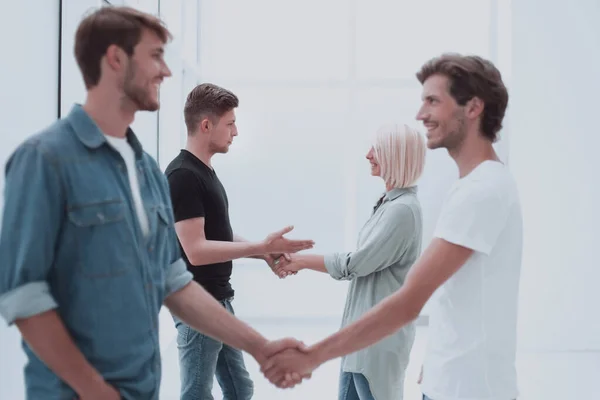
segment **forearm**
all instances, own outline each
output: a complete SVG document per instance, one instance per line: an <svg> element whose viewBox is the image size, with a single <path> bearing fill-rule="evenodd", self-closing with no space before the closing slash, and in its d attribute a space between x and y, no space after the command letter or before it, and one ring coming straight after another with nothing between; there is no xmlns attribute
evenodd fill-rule
<svg viewBox="0 0 600 400"><path fill-rule="evenodd" d="M293 256L298 260L298 264L301 269L308 269L324 273L328 273L327 269L326 269L324 260L324 256L320 255L308 254L303 254Z"/></svg>
<svg viewBox="0 0 600 400"><path fill-rule="evenodd" d="M80 396L94 392L94 388L104 384L104 379L85 358L81 352L76 346L67 331L63 323L55 310L51 310L25 319L16 320L15 323L21 333L23 338L33 350L38 357L59 377L64 381Z"/></svg>
<svg viewBox="0 0 600 400"><path fill-rule="evenodd" d="M418 317L421 307L416 306L410 307L404 292L400 291L384 300L365 314L358 320L311 347L315 351L319 364L358 351L376 343L395 332Z"/></svg>
<svg viewBox="0 0 600 400"><path fill-rule="evenodd" d="M258 360L260 356L260 349L266 345L267 340L256 331L230 313L199 285L195 282L191 282L181 290L173 294L166 299L165 304L172 313L194 329L235 348L245 351Z"/></svg>
<svg viewBox="0 0 600 400"><path fill-rule="evenodd" d="M233 237L233 241L236 242L243 242L248 243L249 241L241 236L238 235L234 233ZM260 254L261 255L254 255L248 256L248 258L263 259L264 259L264 255Z"/></svg>
<svg viewBox="0 0 600 400"><path fill-rule="evenodd" d="M191 263L196 266L201 266L224 262L246 257L259 256L265 253L264 245L262 243L246 242L247 241L239 242L219 241L205 240L198 244L193 248L185 252Z"/></svg>

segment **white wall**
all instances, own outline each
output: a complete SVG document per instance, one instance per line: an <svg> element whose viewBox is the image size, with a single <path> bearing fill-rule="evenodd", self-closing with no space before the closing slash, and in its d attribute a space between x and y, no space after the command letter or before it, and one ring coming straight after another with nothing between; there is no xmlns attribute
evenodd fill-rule
<svg viewBox="0 0 600 400"><path fill-rule="evenodd" d="M549 2L541 14L534 0L521 0L513 3L514 45L511 109L513 134L511 141L511 165L519 183L525 218L525 247L521 307L522 345L529 347L558 350L600 350L600 321L590 309L595 304L600 304L600 262L597 257L598 227L600 223L600 189L598 183L600 137L597 120L600 88L598 73L600 69L600 28L597 23L600 18L600 7L596 0L578 0L576 8Z"/></svg>
<svg viewBox="0 0 600 400"><path fill-rule="evenodd" d="M371 145L370 140L378 125L388 122L404 122L422 128L415 118L420 103L421 87L414 74L424 61L445 51L474 53L506 64L506 19L500 10L506 10L506 2L475 0L446 1L442 0L400 2L392 0L314 0L284 4L277 0L261 0L252 2L201 2L199 70L202 80L221 85L235 92L241 100L237 115L239 134L227 156L215 156L214 165L229 194L232 223L236 232L252 240L261 240L267 233L293 223L297 229L289 236L315 239L315 253L355 250L358 233L384 188L381 180L370 176L365 155ZM334 282L329 276L308 271L279 282L263 262L243 260L236 263L232 280L237 293L236 308L240 316L327 318L341 316L346 293L346 282ZM418 188L424 212L424 245L430 240L444 196L457 175L456 167L445 151L428 152L426 169ZM503 160L507 158L508 128L497 147Z"/></svg>
<svg viewBox="0 0 600 400"><path fill-rule="evenodd" d="M11 152L27 137L39 131L54 121L58 114L58 17L59 13L58 0L32 0L27 2L12 2L4 7L6 17L0 25L0 37L4 37L4 52L6 56L0 64L0 143L0 185L3 193L4 181L4 165ZM23 385L23 369L25 358L20 346L20 336L15 326L8 328L2 320L0 324L0 399L18 400L24 398ZM0 210L3 202L3 195L0 198Z"/></svg>
<svg viewBox="0 0 600 400"><path fill-rule="evenodd" d="M61 80L60 84L61 94L61 117L65 117L69 112L74 103L84 104L86 94L83 79L75 59L74 52L75 32L83 15L93 9L102 5L102 0L63 0L62 4L61 54ZM53 18L52 14L42 16L47 19Z"/></svg>
<svg viewBox="0 0 600 400"><path fill-rule="evenodd" d="M600 302L600 263L598 259L598 227L600 223L600 190L598 183L600 137L598 123L600 52L600 6L597 0L579 0L570 4L555 1L545 2L543 7L535 0L513 1L513 62L510 107L512 133L510 151L511 167L517 179L523 205L525 229L525 243L520 305L519 343L523 360L533 353L546 360L546 366L563 356L571 360L542 371L554 370L562 376L558 381L539 374L540 383L534 392L523 393L523 399L600 398L597 369L600 364L600 318L595 310Z"/></svg>

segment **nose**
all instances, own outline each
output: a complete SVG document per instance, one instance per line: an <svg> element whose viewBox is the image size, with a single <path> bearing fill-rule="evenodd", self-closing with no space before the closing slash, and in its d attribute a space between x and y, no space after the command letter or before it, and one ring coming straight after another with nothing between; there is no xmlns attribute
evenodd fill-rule
<svg viewBox="0 0 600 400"><path fill-rule="evenodd" d="M416 116L416 120L421 121L422 121L426 120L427 114L426 110L425 109L425 105L423 105L418 111Z"/></svg>
<svg viewBox="0 0 600 400"><path fill-rule="evenodd" d="M172 73L167 64L165 63L163 67L163 69L162 73L164 77L171 77L172 75Z"/></svg>

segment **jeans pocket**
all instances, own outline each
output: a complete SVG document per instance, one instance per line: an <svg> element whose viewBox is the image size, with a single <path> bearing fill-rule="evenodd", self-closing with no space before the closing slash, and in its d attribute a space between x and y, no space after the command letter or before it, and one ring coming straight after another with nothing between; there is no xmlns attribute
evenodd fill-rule
<svg viewBox="0 0 600 400"><path fill-rule="evenodd" d="M184 323L180 323L177 327L178 334L177 337L177 346L180 348L189 346L196 340L200 333L196 331L192 328Z"/></svg>

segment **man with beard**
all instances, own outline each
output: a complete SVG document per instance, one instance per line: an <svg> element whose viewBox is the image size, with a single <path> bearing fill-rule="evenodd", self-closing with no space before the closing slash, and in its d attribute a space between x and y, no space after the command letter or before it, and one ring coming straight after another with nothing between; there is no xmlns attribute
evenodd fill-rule
<svg viewBox="0 0 600 400"><path fill-rule="evenodd" d="M511 400L518 396L515 360L518 292L520 276L522 247L522 214L516 183L508 169L499 159L493 147L501 127L508 101L508 94L500 73L492 63L479 57L447 54L425 63L416 76L423 86L422 105L416 117L426 125L429 149L445 148L458 166L459 179L451 189L441 212L432 241L408 274L402 287L352 324L311 347L303 354L289 352L276 355L263 366L266 376L281 387L286 385L285 372L307 373L328 360L355 352L381 340L416 318L429 298L437 291L428 334L428 346L423 367L422 388L424 400Z"/></svg>
<svg viewBox="0 0 600 400"><path fill-rule="evenodd" d="M26 397L33 399L158 399L161 374L158 315L163 303L176 316L194 328L249 353L261 364L273 353L289 347L301 347L300 343L291 339L270 342L226 311L200 286L194 282L181 257L176 236L168 183L154 160L145 152L129 126L137 111L154 111L159 108L158 91L163 79L172 75L162 55L170 34L161 21L150 15L126 7L103 7L84 18L76 32L74 52L87 89L85 105L75 105L67 116L21 144L6 164L5 208L0 239L0 314L10 324L16 324L22 335L28 362L25 372ZM280 236L271 238L273 242L284 241Z"/></svg>

